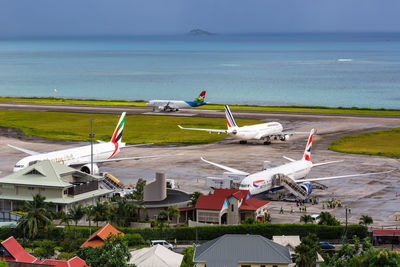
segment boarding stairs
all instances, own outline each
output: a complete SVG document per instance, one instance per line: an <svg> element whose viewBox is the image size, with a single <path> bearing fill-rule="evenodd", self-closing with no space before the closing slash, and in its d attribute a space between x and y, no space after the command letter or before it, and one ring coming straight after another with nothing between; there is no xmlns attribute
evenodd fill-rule
<svg viewBox="0 0 400 267"><path fill-rule="evenodd" d="M272 185L275 186L282 186L288 190L291 193L297 197L303 200L307 198L308 197L308 193L291 178L285 175L281 174L275 174L272 178Z"/></svg>
<svg viewBox="0 0 400 267"><path fill-rule="evenodd" d="M107 172L104 176L104 180L102 181L105 187L107 187L109 189L115 190L119 189L123 189L124 187L124 185L116 178L110 174L108 173Z"/></svg>

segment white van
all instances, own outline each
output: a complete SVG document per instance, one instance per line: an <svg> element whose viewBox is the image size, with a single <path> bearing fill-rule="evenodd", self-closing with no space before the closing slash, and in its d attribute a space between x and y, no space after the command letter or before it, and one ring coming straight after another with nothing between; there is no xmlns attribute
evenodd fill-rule
<svg viewBox="0 0 400 267"><path fill-rule="evenodd" d="M151 240L151 245L150 245L151 247L157 245L161 245L171 250L173 249L173 245L164 240L153 240L152 242Z"/></svg>

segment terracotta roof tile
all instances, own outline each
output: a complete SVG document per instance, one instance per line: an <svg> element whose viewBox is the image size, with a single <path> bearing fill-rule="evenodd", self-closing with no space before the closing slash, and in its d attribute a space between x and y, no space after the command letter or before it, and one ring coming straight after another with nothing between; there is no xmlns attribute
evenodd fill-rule
<svg viewBox="0 0 400 267"><path fill-rule="evenodd" d="M196 204L195 209L215 210L221 210L225 201L226 197L222 196L208 195L200 195L198 199Z"/></svg>
<svg viewBox="0 0 400 267"><path fill-rule="evenodd" d="M37 259L33 256L28 253L17 241L13 236L12 236L2 242L1 243L4 248L11 254L14 260L14 261L19 262L31 263L36 261Z"/></svg>
<svg viewBox="0 0 400 267"><path fill-rule="evenodd" d="M248 198L250 199L245 199L242 204L239 208L239 209L244 210L256 210L259 208L260 208L269 203L269 201L264 201L253 198Z"/></svg>
<svg viewBox="0 0 400 267"><path fill-rule="evenodd" d="M85 243L80 246L83 247L93 247L102 246L104 241L109 235L109 234L118 235L123 235L125 234L121 232L116 229L110 224L107 224L101 228L94 233L89 238Z"/></svg>
<svg viewBox="0 0 400 267"><path fill-rule="evenodd" d="M372 231L374 236L400 236L400 229L373 229Z"/></svg>

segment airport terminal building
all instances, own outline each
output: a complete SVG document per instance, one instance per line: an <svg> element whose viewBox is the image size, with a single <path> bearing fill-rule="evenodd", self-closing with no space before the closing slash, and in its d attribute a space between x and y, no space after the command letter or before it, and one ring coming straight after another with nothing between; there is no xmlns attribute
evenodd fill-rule
<svg viewBox="0 0 400 267"><path fill-rule="evenodd" d="M36 163L26 168L2 178L0 178L0 210L4 212L12 211L19 207L23 206L25 201L32 201L34 195L39 194L46 197L46 202L51 203L51 207L56 211L65 210L76 204L81 204L85 206L91 204L95 204L97 200L101 201L114 191L101 186L101 181L105 178L84 173L73 168L49 160L45 160Z"/></svg>

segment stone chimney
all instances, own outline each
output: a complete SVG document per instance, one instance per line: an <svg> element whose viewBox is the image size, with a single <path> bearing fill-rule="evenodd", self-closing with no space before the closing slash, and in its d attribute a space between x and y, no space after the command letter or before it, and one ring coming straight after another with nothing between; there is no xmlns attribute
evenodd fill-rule
<svg viewBox="0 0 400 267"><path fill-rule="evenodd" d="M145 185L143 195L143 199L145 202L150 201L161 201L165 199L166 199L167 195L166 180L165 173L163 172L157 172L156 175L156 180L151 182L150 183Z"/></svg>

